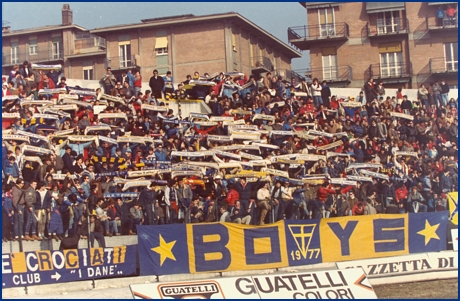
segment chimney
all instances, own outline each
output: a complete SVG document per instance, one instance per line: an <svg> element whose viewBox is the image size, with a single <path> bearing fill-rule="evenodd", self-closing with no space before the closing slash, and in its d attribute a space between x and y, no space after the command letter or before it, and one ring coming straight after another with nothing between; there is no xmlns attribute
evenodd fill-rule
<svg viewBox="0 0 460 301"><path fill-rule="evenodd" d="M69 4L64 4L62 8L62 25L69 25L73 24L73 13L71 9Z"/></svg>

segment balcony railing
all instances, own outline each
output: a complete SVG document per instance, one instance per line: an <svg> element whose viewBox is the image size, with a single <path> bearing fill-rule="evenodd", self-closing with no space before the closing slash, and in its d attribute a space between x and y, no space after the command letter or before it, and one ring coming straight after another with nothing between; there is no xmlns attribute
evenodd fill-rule
<svg viewBox="0 0 460 301"><path fill-rule="evenodd" d="M380 79L403 78L411 77L412 73L412 63L398 62L400 63L378 64L374 64L370 65L370 76L373 78Z"/></svg>
<svg viewBox="0 0 460 301"><path fill-rule="evenodd" d="M388 20L378 19L376 25L371 25L367 22L366 26L368 37L375 37L393 35L401 34L405 34L409 33L409 20L397 18L392 21L394 22L387 23Z"/></svg>
<svg viewBox="0 0 460 301"><path fill-rule="evenodd" d="M288 28L288 39L291 44L297 40L312 40L326 38L332 38L349 37L349 27L347 23L330 23L328 24L324 24L309 26L305 25L305 26L292 27Z"/></svg>
<svg viewBox="0 0 460 301"><path fill-rule="evenodd" d="M458 71L458 61L446 61L446 57L440 57L436 58L431 58L429 61L430 74L443 73L457 73Z"/></svg>
<svg viewBox="0 0 460 301"><path fill-rule="evenodd" d="M262 72L266 71L267 72L273 71L274 70L273 65L271 61L268 57L262 56L258 56L256 57L252 57L251 60L251 68L254 72L254 70L258 70Z"/></svg>
<svg viewBox="0 0 460 301"><path fill-rule="evenodd" d="M2 56L2 66L6 66L18 64L22 64L22 62L26 60L30 63L39 63L54 62L63 60L64 55L63 54L63 49L51 49L49 50L38 51L32 54L28 52L21 52L12 54L11 51L7 54L3 53Z"/></svg>
<svg viewBox="0 0 460 301"><path fill-rule="evenodd" d="M340 82L351 82L352 78L352 69L349 65L342 66L324 67L318 68L308 69L302 72L310 83L314 78L318 78L321 81L325 80L329 83Z"/></svg>
<svg viewBox="0 0 460 301"><path fill-rule="evenodd" d="M302 78L304 78L306 77L294 71L287 69L278 69L276 70L275 71L275 75L278 76L282 77L283 80L291 81L294 77L299 83Z"/></svg>
<svg viewBox="0 0 460 301"><path fill-rule="evenodd" d="M444 16L445 16L442 20L438 20L438 18L431 16L431 18L430 19L427 15L426 18L427 29L432 30L450 29L454 29L458 28L458 14L456 13L455 12L454 17L447 17L445 12L444 11Z"/></svg>
<svg viewBox="0 0 460 301"><path fill-rule="evenodd" d="M95 52L101 50L105 50L106 46L106 40L103 38L87 33L81 33L75 35L75 48L74 52L75 54L91 52Z"/></svg>
<svg viewBox="0 0 460 301"><path fill-rule="evenodd" d="M110 57L106 59L105 67L110 67L113 69L120 69L133 68L137 67L136 60L136 58L134 55L127 57L118 56L116 57Z"/></svg>

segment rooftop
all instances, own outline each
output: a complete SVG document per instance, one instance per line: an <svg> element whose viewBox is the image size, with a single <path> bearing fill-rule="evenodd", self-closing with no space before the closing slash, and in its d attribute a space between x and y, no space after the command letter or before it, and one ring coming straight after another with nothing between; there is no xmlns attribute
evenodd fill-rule
<svg viewBox="0 0 460 301"><path fill-rule="evenodd" d="M23 29L19 30L11 30L10 28L9 32L4 32L2 33L2 37L16 36L19 35L31 34L36 33L50 31L58 30L75 28L83 31L87 31L87 29L78 25L74 24L70 24L72 25L48 25L39 27Z"/></svg>
<svg viewBox="0 0 460 301"><path fill-rule="evenodd" d="M297 51L271 34L236 12L229 12L225 13L197 16L192 14L155 18L141 20L141 23L121 24L106 27L96 28L89 31L92 33L104 37L108 34L117 31L124 31L136 29L168 25L168 26L176 24L192 23L197 22L205 22L214 20L229 19L251 28L255 30L257 34L264 36L270 40L275 44L280 45L291 58L301 57L301 53Z"/></svg>

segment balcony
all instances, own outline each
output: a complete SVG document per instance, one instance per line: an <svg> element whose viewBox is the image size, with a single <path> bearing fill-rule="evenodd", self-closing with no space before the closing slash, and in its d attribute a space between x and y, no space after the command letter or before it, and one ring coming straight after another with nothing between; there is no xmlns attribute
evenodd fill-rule
<svg viewBox="0 0 460 301"><path fill-rule="evenodd" d="M291 78L295 78L299 83L302 78L306 78L305 77L294 71L286 69L278 69L275 71L275 75L278 76L282 77L283 80L286 80L290 82L293 79Z"/></svg>
<svg viewBox="0 0 460 301"><path fill-rule="evenodd" d="M445 17L442 20L442 22L438 21L438 19L434 16L430 18L426 15L426 20L427 28L429 31L436 32L456 32L458 29L458 23L457 14L455 14L453 18Z"/></svg>
<svg viewBox="0 0 460 301"><path fill-rule="evenodd" d="M412 63L399 62L401 63L379 64L374 64L370 65L369 70L369 76L375 80L381 81L384 83L408 83L412 75Z"/></svg>
<svg viewBox="0 0 460 301"><path fill-rule="evenodd" d="M84 32L75 34L74 49L73 55L77 55L92 54L100 52L104 54L106 49L106 41L105 39L89 33Z"/></svg>
<svg viewBox="0 0 460 301"><path fill-rule="evenodd" d="M315 45L319 42L322 43L334 41L344 41L348 40L349 34L349 27L347 23L338 23L332 24L323 24L319 25L307 26L292 27L288 28L288 37L289 43L301 50L309 50L311 46Z"/></svg>
<svg viewBox="0 0 460 301"><path fill-rule="evenodd" d="M105 62L105 67L111 67L113 71L114 70L124 70L130 68L140 68L137 64L137 63L139 59L138 55L131 55L133 56L124 57L120 56L107 58Z"/></svg>
<svg viewBox="0 0 460 301"><path fill-rule="evenodd" d="M454 75L458 74L458 61L453 61L447 62L445 57L440 57L436 58L430 58L429 62L429 66L430 74L448 75Z"/></svg>
<svg viewBox="0 0 460 301"><path fill-rule="evenodd" d="M324 67L300 70L295 71L304 74L308 82L312 82L313 79L316 78L321 82L325 80L329 85L334 86L346 86L351 83L353 78L352 73L352 67L348 65L343 66L333 67Z"/></svg>
<svg viewBox="0 0 460 301"><path fill-rule="evenodd" d="M252 57L251 60L251 69L253 74L257 74L261 73L274 71L273 65L271 61L268 57L260 56L256 57Z"/></svg>
<svg viewBox="0 0 460 301"><path fill-rule="evenodd" d="M2 66L12 66L16 64L22 64L26 59L29 63L54 64L64 63L64 57L62 49L49 49L51 50L38 51L34 54L30 54L29 52L20 52L15 54L11 54L11 51L7 54L2 53Z"/></svg>
<svg viewBox="0 0 460 301"><path fill-rule="evenodd" d="M372 25L368 22L366 25L367 34L369 38L373 38L375 39L380 38L384 39L388 38L392 36L401 36L408 35L409 31L409 21L406 19L402 19L396 18L391 24L385 23L383 19L378 19L376 25Z"/></svg>

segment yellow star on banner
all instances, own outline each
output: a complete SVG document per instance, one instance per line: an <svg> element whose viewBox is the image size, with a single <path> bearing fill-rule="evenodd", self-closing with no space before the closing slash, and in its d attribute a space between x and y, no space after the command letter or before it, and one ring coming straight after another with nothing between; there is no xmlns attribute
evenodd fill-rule
<svg viewBox="0 0 460 301"><path fill-rule="evenodd" d="M176 259L173 253L172 254L172 249L174 246L177 240L166 243L161 234L159 236L160 241L160 245L158 247L152 248L150 249L153 251L159 254L160 254L160 266L162 266L165 260L168 258L173 260L176 261Z"/></svg>
<svg viewBox="0 0 460 301"><path fill-rule="evenodd" d="M439 236L436 233L437 230L440 224L438 224L431 226L428 220L426 220L425 227L426 228L416 233L423 236L425 236L425 246L428 244L431 239L435 239L440 240Z"/></svg>

